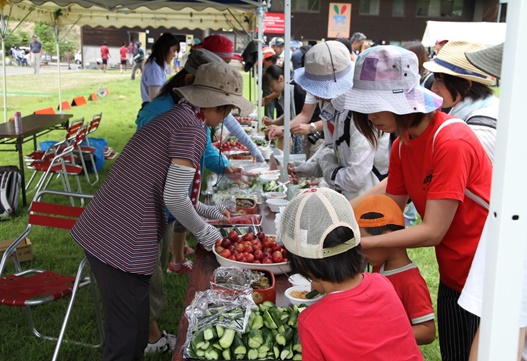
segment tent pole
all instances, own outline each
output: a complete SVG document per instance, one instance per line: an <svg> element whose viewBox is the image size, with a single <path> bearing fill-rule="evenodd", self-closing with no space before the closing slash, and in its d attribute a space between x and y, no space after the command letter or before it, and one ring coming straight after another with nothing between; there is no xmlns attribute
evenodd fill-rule
<svg viewBox="0 0 527 361"><path fill-rule="evenodd" d="M264 1L264 4L257 9L258 33L258 55L257 74L258 78L257 85L257 101L258 101L257 105L258 125L258 129L261 129L262 121L262 112L263 114L262 105L262 76L263 68L262 55L263 33L264 32L263 25L263 18L266 6Z"/></svg>
<svg viewBox="0 0 527 361"><path fill-rule="evenodd" d="M292 143L289 141L292 139L290 129L291 111L292 107L291 100L291 87L290 80L291 70L290 53L291 13L291 0L285 0L284 5L284 34L285 38L284 61L284 108L283 106L284 114L284 148L283 167L281 177L283 182L287 182L288 178L287 166L289 163L290 154ZM288 198L292 197L292 194L288 194Z"/></svg>
<svg viewBox="0 0 527 361"><path fill-rule="evenodd" d="M3 15L0 15L1 37L2 52L3 56L2 62L3 82L3 104L4 122L8 122L7 109L7 92L6 69L6 57L5 44L6 30L7 28L4 19Z"/></svg>
<svg viewBox="0 0 527 361"><path fill-rule="evenodd" d="M527 173L524 167L518 166L527 152L527 144L524 138L527 131L527 123L518 115L523 113L526 93L524 81L527 76L527 69L524 64L524 60L527 56L527 49L524 45L527 40L527 1L509 1L506 17L507 26L501 75L499 119L497 130L489 215L488 220L489 228L483 284L483 302L478 356L481 361L498 360L517 360L517 355L522 297L522 289L526 287L527 277L524 273L524 264L527 254L527 237L524 230L527 225L527 192L518 190L518 180L525 179Z"/></svg>
<svg viewBox="0 0 527 361"><path fill-rule="evenodd" d="M58 88L59 108L59 113L61 114L63 113L62 104L61 83L61 73L60 54L59 33L59 26L55 24L55 29L56 49L57 57L58 77Z"/></svg>

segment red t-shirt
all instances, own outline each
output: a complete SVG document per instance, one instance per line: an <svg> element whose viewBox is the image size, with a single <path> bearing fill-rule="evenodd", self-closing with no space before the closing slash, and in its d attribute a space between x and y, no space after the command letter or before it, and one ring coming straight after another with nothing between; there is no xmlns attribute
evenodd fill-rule
<svg viewBox="0 0 527 361"><path fill-rule="evenodd" d="M127 60L127 55L128 49L124 46L123 45L120 49L120 59L123 60Z"/></svg>
<svg viewBox="0 0 527 361"><path fill-rule="evenodd" d="M103 60L108 60L109 56L109 49L106 45L104 45L100 47L101 57Z"/></svg>
<svg viewBox="0 0 527 361"><path fill-rule="evenodd" d="M434 320L435 317L429 290L419 270L413 262L403 267L389 271L384 270L384 264L378 267L374 267L373 271L385 276L392 284L404 307L410 321L413 326L427 321Z"/></svg>
<svg viewBox="0 0 527 361"><path fill-rule="evenodd" d="M299 315L298 324L299 335L302 347L302 360L307 361L345 361L352 360L356 361L415 360L423 359L414 337L413 332L405 311L392 285L385 277L378 274L363 273L364 278L358 286L352 289L340 292L334 292L325 296L318 302L308 307Z"/></svg>
<svg viewBox="0 0 527 361"><path fill-rule="evenodd" d="M488 211L464 195L466 188L489 203L492 171L492 166L480 142L472 130L464 123L454 123L446 126L437 135L432 153L432 140L437 129L443 122L453 117L438 111L425 131L417 138L407 140L407 144L402 143L399 147L400 138L395 139L390 158L389 175L386 193L396 195L409 195L420 215L426 217L425 209L427 200L454 199L460 202L450 227L439 245L435 246L441 282L460 293L464 286L487 215Z"/></svg>

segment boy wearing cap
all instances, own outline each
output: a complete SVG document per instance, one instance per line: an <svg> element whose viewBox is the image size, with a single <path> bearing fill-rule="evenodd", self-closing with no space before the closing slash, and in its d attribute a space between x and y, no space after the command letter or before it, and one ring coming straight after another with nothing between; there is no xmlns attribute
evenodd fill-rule
<svg viewBox="0 0 527 361"><path fill-rule="evenodd" d="M361 360L422 360L422 356L418 348L402 304L389 281L379 274L362 273L364 260L360 247L360 231L354 216L353 210L344 196L327 188L305 190L290 201L281 215L280 228L280 237L287 250L292 270L312 280L312 288L326 295L320 300L303 311L298 317L298 328L304 361L330 360L334 361Z"/></svg>
<svg viewBox="0 0 527 361"><path fill-rule="evenodd" d="M434 311L429 291L425 281L421 275L418 269L409 257L405 248L383 248L379 249L362 250L364 255L369 264L373 266L373 271L387 277L393 285L404 307L410 321L414 335L418 345L429 344L435 340L435 334ZM366 198L357 205L354 209L356 219L361 232L361 236L370 236L388 233L406 228L403 213L396 203L389 197L385 195L374 195Z"/></svg>
<svg viewBox="0 0 527 361"><path fill-rule="evenodd" d="M193 84L175 90L184 100L152 121L140 131L134 134L113 166L108 176L71 231L72 238L83 248L97 281L102 300L105 322L105 346L104 359L141 360L148 342L150 278L156 266L158 255L158 246L167 226L167 219L164 209L165 205L179 222L192 232L203 246L209 250L221 236L218 230L203 221L195 208L188 191L199 175L199 165L206 143L205 124L216 127L234 107L239 108L242 115L252 112L252 104L243 97L243 79L237 70L224 63L202 65L198 70ZM214 207L203 207L195 203L200 213L212 218L220 218L229 213Z"/></svg>

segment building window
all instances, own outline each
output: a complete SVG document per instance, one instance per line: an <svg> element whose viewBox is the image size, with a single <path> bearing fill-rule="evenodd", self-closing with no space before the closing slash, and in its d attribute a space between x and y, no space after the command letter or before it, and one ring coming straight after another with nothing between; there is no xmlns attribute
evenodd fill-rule
<svg viewBox="0 0 527 361"><path fill-rule="evenodd" d="M320 11L320 0L291 0L291 12L317 13L321 12ZM284 0L271 0L271 7L269 11L274 12L284 12Z"/></svg>
<svg viewBox="0 0 527 361"><path fill-rule="evenodd" d="M416 13L417 16L434 17L459 17L463 16L463 0L417 0Z"/></svg>
<svg viewBox="0 0 527 361"><path fill-rule="evenodd" d="M392 15L393 16L404 16L404 0L393 0Z"/></svg>
<svg viewBox="0 0 527 361"><path fill-rule="evenodd" d="M360 1L359 10L359 14L362 15L379 15L379 5L380 1L378 0L362 0Z"/></svg>

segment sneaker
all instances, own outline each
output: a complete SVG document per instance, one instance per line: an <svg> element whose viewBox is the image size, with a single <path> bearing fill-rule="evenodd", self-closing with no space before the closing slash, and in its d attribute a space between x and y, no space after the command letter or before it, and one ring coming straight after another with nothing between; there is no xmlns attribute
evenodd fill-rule
<svg viewBox="0 0 527 361"><path fill-rule="evenodd" d="M149 343L145 349L145 353L163 353L169 351L173 351L175 347L176 341L176 335L169 334L162 330L161 338L157 342L153 343Z"/></svg>
<svg viewBox="0 0 527 361"><path fill-rule="evenodd" d="M191 255L195 253L195 250L191 247L186 244L185 243L184 250L184 254L187 255Z"/></svg>
<svg viewBox="0 0 527 361"><path fill-rule="evenodd" d="M167 271L167 273L185 274L189 274L192 272L193 262L185 258L185 259L182 263L177 264L172 261L170 261Z"/></svg>

